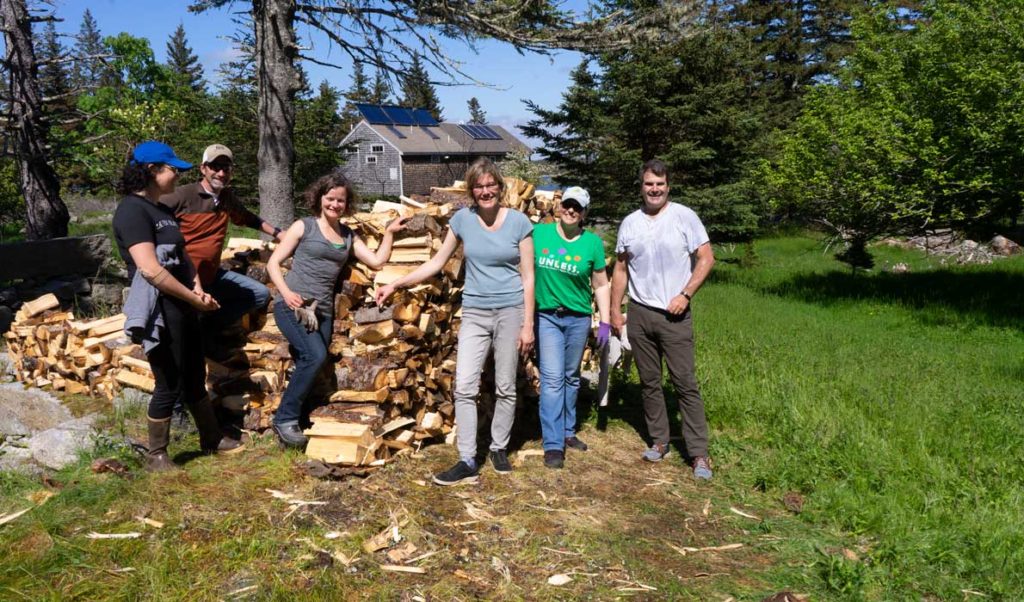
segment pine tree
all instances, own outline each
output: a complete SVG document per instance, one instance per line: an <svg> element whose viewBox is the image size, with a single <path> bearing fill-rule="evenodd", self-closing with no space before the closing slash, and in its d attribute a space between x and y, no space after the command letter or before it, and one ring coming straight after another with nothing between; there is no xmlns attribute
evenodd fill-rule
<svg viewBox="0 0 1024 602"><path fill-rule="evenodd" d="M487 123L486 114L481 107L480 103L476 97L471 97L467 103L470 116L469 123L482 125Z"/></svg>
<svg viewBox="0 0 1024 602"><path fill-rule="evenodd" d="M356 62L354 65L352 77L352 83L350 89L343 95L346 101L345 106L342 112L342 119L347 129L356 124L360 119L360 114L355 105L357 103L369 103L373 102L372 93L369 87L362 63Z"/></svg>
<svg viewBox="0 0 1024 602"><path fill-rule="evenodd" d="M104 84L105 75L108 70L102 57L107 52L97 23L87 8L83 14L81 26L73 50L76 59L74 65L73 84L75 88L84 89L94 88Z"/></svg>
<svg viewBox="0 0 1024 602"><path fill-rule="evenodd" d="M167 64L179 80L196 92L205 92L205 85L202 66L187 41L184 26L180 24L167 43Z"/></svg>
<svg viewBox="0 0 1024 602"><path fill-rule="evenodd" d="M348 130L338 110L343 95L325 80L318 87L317 95L301 101L297 108L295 132L296 163L295 178L296 190L301 190L321 175L334 169L343 162L342 151L339 145Z"/></svg>
<svg viewBox="0 0 1024 602"><path fill-rule="evenodd" d="M43 41L39 48L38 53L40 66L39 71L39 78L40 90L45 98L53 98L61 106L68 106L69 100L66 96L71 89L69 76L65 67L65 50L58 37L55 26L53 21L48 21L44 30Z"/></svg>
<svg viewBox="0 0 1024 602"><path fill-rule="evenodd" d="M442 121L442 112L439 99L421 59L416 55L413 59L407 71L402 78L402 95L401 104L406 107L427 109L437 121Z"/></svg>
<svg viewBox="0 0 1024 602"><path fill-rule="evenodd" d="M564 185L572 185L584 182L599 196L604 187L598 183L605 175L599 165L600 150L613 127L606 115L610 108L602 97L599 80L590 68L591 61L585 58L570 74L571 85L563 95L562 103L556 110L544 109L532 101L526 101L526 108L537 116L519 129L525 136L541 140L542 146L536 150L542 158L558 166L561 173L555 180Z"/></svg>
<svg viewBox="0 0 1024 602"><path fill-rule="evenodd" d="M390 104L392 101L392 88L387 78L382 69L378 68L376 71L374 81L371 90L369 100L370 103L380 105Z"/></svg>

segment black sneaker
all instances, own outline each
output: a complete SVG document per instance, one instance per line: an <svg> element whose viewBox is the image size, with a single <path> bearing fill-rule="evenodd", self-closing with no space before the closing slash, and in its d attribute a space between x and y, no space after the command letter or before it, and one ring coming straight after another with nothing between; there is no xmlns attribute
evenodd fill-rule
<svg viewBox="0 0 1024 602"><path fill-rule="evenodd" d="M476 483L478 479L478 469L473 468L464 461L460 461L451 468L434 476L433 481L436 485L449 486L460 484L465 484Z"/></svg>
<svg viewBox="0 0 1024 602"><path fill-rule="evenodd" d="M560 469L564 467L564 452L560 450L544 450L544 465L549 468L556 469Z"/></svg>
<svg viewBox="0 0 1024 602"><path fill-rule="evenodd" d="M513 472L513 468L508 458L506 451L502 449L489 452L489 457L495 472L504 474Z"/></svg>
<svg viewBox="0 0 1024 602"><path fill-rule="evenodd" d="M565 446L579 451L586 451L590 448L588 445L577 437L573 436L565 439Z"/></svg>

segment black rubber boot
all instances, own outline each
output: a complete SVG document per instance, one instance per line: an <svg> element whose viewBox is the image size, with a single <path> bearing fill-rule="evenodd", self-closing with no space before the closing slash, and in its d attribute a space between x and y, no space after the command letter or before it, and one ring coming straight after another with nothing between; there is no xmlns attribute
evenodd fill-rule
<svg viewBox="0 0 1024 602"><path fill-rule="evenodd" d="M205 396L202 400L188 405L189 410L195 421L200 437L200 445L203 452L208 453L229 454L238 452L243 450L245 446L240 441L225 436L221 430L211 400Z"/></svg>
<svg viewBox="0 0 1024 602"><path fill-rule="evenodd" d="M153 472L163 472L179 469L171 460L167 452L170 436L171 418L159 420L147 417L149 442L146 457L146 470Z"/></svg>

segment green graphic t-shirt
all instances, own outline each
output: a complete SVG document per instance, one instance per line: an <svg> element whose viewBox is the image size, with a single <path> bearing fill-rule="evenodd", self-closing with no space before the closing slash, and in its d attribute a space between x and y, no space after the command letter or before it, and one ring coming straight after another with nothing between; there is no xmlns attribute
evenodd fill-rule
<svg viewBox="0 0 1024 602"><path fill-rule="evenodd" d="M570 243L560 236L555 223L538 224L534 227L535 289L536 306L538 310L550 310L562 307L587 314L591 313L591 275L595 271L606 267L602 240L595 234L586 230L575 240Z"/></svg>

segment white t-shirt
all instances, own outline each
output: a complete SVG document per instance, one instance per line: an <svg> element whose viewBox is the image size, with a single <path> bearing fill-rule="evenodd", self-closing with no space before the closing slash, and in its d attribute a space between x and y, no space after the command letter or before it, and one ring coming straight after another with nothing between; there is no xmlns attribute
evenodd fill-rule
<svg viewBox="0 0 1024 602"><path fill-rule="evenodd" d="M666 310L672 298L680 294L684 286L689 282L696 259L693 254L702 245L710 241L701 220L694 211L680 204L671 203L655 218L648 217L642 210L637 210L626 217L619 228L615 254L628 253L628 292L631 299L644 305Z"/></svg>

